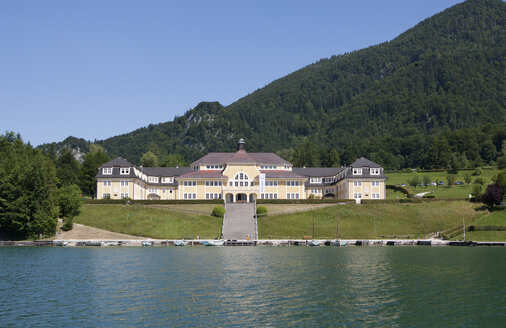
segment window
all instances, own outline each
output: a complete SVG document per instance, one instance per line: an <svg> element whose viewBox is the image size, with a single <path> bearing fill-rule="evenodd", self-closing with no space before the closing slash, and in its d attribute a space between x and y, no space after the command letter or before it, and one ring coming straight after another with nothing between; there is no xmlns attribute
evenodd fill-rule
<svg viewBox="0 0 506 328"><path fill-rule="evenodd" d="M236 174L234 179L237 180L249 180L249 178L247 174L243 173L238 173Z"/></svg>
<svg viewBox="0 0 506 328"><path fill-rule="evenodd" d="M354 186L361 186L361 181L354 181Z"/></svg>
<svg viewBox="0 0 506 328"><path fill-rule="evenodd" d="M199 166L194 166L193 169L194 171L198 171L199 170Z"/></svg>
<svg viewBox="0 0 506 328"><path fill-rule="evenodd" d="M106 199L110 199L111 195L110 197L110 193L103 193L102 198Z"/></svg>
<svg viewBox="0 0 506 328"><path fill-rule="evenodd" d="M130 174L130 168L120 168L120 174L122 175L126 175Z"/></svg>
<svg viewBox="0 0 506 328"><path fill-rule="evenodd" d="M266 194L261 194L261 199L277 199L277 193L264 193Z"/></svg>
<svg viewBox="0 0 506 328"><path fill-rule="evenodd" d="M360 193L354 193L354 199L361 199L362 198L362 194Z"/></svg>
<svg viewBox="0 0 506 328"><path fill-rule="evenodd" d="M128 198L128 196L129 198L128 193L121 193L121 195L120 195L122 199L124 198Z"/></svg>
<svg viewBox="0 0 506 328"><path fill-rule="evenodd" d="M103 186L111 186L112 185L112 181L103 181Z"/></svg>
<svg viewBox="0 0 506 328"><path fill-rule="evenodd" d="M288 186L299 186L299 181L287 181L286 184Z"/></svg>
<svg viewBox="0 0 506 328"><path fill-rule="evenodd" d="M266 181L265 184L265 186L278 186L278 181Z"/></svg>
<svg viewBox="0 0 506 328"><path fill-rule="evenodd" d="M151 183L158 183L158 177L154 177L150 176L149 178L148 176L148 181Z"/></svg>
<svg viewBox="0 0 506 328"><path fill-rule="evenodd" d="M184 193L184 199L196 199L196 195L194 192L193 194L189 193Z"/></svg>
<svg viewBox="0 0 506 328"><path fill-rule="evenodd" d="M287 199L299 199L299 194L297 193L287 193Z"/></svg>
<svg viewBox="0 0 506 328"><path fill-rule="evenodd" d="M173 177L165 177L163 178L162 179L162 183L173 183Z"/></svg>
<svg viewBox="0 0 506 328"><path fill-rule="evenodd" d="M326 189L325 192L325 194L333 194L334 192L334 190L332 189Z"/></svg>
<svg viewBox="0 0 506 328"><path fill-rule="evenodd" d="M103 173L104 175L108 175L112 174L112 168L103 168Z"/></svg>
<svg viewBox="0 0 506 328"><path fill-rule="evenodd" d="M222 197L221 193L206 193L206 199L221 199Z"/></svg>
<svg viewBox="0 0 506 328"><path fill-rule="evenodd" d="M353 168L353 175L362 175L362 168Z"/></svg>
<svg viewBox="0 0 506 328"><path fill-rule="evenodd" d="M380 186L380 182L378 181L372 181L371 184L374 188L374 186L379 187Z"/></svg>
<svg viewBox="0 0 506 328"><path fill-rule="evenodd" d="M128 181L121 181L120 184L122 186L128 186Z"/></svg>
<svg viewBox="0 0 506 328"><path fill-rule="evenodd" d="M380 175L380 169L378 168L371 168L370 170L370 174L373 175Z"/></svg>
<svg viewBox="0 0 506 328"><path fill-rule="evenodd" d="M322 183L322 178L320 177L318 178L310 178L310 183Z"/></svg>
<svg viewBox="0 0 506 328"><path fill-rule="evenodd" d="M330 183L334 181L334 178L332 177L326 177L325 179L325 183Z"/></svg>
<svg viewBox="0 0 506 328"><path fill-rule="evenodd" d="M184 181L183 184L185 186L196 186L196 181Z"/></svg>
<svg viewBox="0 0 506 328"><path fill-rule="evenodd" d="M222 182L220 181L206 181L205 184L207 186L222 186Z"/></svg>

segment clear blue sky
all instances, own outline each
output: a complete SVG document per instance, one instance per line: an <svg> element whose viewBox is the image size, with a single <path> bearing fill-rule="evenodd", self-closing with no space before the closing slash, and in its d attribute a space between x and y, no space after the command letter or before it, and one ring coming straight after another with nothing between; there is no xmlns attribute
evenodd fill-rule
<svg viewBox="0 0 506 328"><path fill-rule="evenodd" d="M237 1L140 1L0 0L0 134L9 131L19 132L25 141L36 145L47 142L60 141L70 135L90 140L103 139L128 132L148 124L169 121L203 101L217 101L227 105L280 77L321 59L359 49L390 40L419 22L461 1L456 0L278 1L273 0Z"/></svg>

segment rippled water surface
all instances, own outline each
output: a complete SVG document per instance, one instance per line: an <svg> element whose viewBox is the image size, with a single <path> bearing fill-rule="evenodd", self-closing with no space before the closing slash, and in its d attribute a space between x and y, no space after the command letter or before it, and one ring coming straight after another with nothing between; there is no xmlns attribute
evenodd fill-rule
<svg viewBox="0 0 506 328"><path fill-rule="evenodd" d="M137 248L5 248L0 248L0 327L47 327L52 326L87 327L119 326L132 327L333 327L337 326L362 327L423 327L427 326L494 327L506 326L506 248L396 247L307 247Z"/></svg>

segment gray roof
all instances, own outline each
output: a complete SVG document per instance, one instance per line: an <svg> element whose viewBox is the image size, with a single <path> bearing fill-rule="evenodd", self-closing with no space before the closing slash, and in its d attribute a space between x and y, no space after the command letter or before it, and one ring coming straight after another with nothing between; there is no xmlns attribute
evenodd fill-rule
<svg viewBox="0 0 506 328"><path fill-rule="evenodd" d="M335 168L295 168L295 167L292 169L296 174L308 177L328 177L335 176L344 170L345 169L341 167Z"/></svg>
<svg viewBox="0 0 506 328"><path fill-rule="evenodd" d="M216 165L216 164L221 165L231 162L231 163L238 162L236 163L246 162L260 164L283 165L291 165L290 163L277 155L273 153L248 153L243 150L234 153L233 152L225 153L216 152L210 153L202 157L191 164L191 166L203 164Z"/></svg>
<svg viewBox="0 0 506 328"><path fill-rule="evenodd" d="M361 157L348 166L358 168L362 167L381 168L381 165L371 161L364 157Z"/></svg>
<svg viewBox="0 0 506 328"><path fill-rule="evenodd" d="M144 168L139 168L142 172L149 176L170 177L179 176L187 173L191 171L191 167L142 167Z"/></svg>
<svg viewBox="0 0 506 328"><path fill-rule="evenodd" d="M291 171L273 170L260 170L260 172L265 174L266 178L286 178L290 179L291 178L296 179L305 178L305 177Z"/></svg>
<svg viewBox="0 0 506 328"><path fill-rule="evenodd" d="M134 165L129 162L125 159L121 157L118 157L108 162L101 165L100 167L133 167Z"/></svg>

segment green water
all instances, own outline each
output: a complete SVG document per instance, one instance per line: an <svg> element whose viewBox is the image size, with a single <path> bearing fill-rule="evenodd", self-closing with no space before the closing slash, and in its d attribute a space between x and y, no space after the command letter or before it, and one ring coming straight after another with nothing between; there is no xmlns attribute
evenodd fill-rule
<svg viewBox="0 0 506 328"><path fill-rule="evenodd" d="M80 327L336 327L497 327L506 325L506 248L412 247L309 247L139 248L0 248L0 327L52 327L57 326Z"/></svg>

